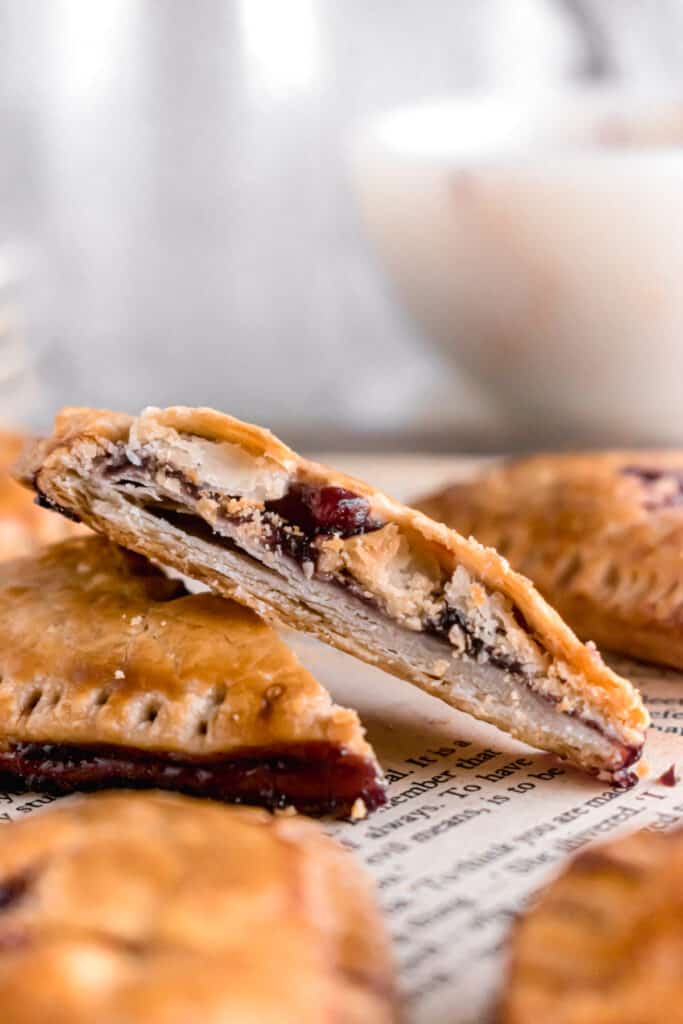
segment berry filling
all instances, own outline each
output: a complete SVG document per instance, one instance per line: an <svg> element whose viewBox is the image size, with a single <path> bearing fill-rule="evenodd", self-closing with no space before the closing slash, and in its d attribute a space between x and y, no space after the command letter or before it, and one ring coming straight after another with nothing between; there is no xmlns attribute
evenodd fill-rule
<svg viewBox="0 0 683 1024"><path fill-rule="evenodd" d="M155 752L109 745L75 746L58 744L16 743L0 753L0 771L30 787L64 792L113 787L170 789L224 801L258 805L273 810L291 805L301 812L313 815L332 814L343 816L350 814L355 801L361 798L368 812L381 806L387 798L373 762L349 753L343 748L319 741L256 751L247 749L228 758L192 758L169 752ZM0 909L22 894L5 885L6 895L0 885Z"/></svg>
<svg viewBox="0 0 683 1024"><path fill-rule="evenodd" d="M647 488L648 496L644 503L644 507L649 511L679 506L683 504L683 470L667 469L629 465L620 469L623 475L635 477Z"/></svg>

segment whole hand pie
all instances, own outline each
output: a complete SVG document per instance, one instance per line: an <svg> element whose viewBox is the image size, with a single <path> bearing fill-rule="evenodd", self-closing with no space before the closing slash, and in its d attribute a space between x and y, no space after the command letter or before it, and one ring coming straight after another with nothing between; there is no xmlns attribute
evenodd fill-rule
<svg viewBox="0 0 683 1024"><path fill-rule="evenodd" d="M57 418L54 435L30 455L25 474L46 503L78 517L114 540L201 581L221 594L248 605L265 617L291 625L413 682L451 704L495 724L530 743L555 752L617 784L630 780L642 747L647 717L636 691L604 665L595 649L583 646L524 578L514 573L496 553L395 502L368 485L301 458L266 431L211 410L181 408L149 409L137 418L92 410L66 410Z"/></svg>
<svg viewBox="0 0 683 1024"><path fill-rule="evenodd" d="M0 1002L3 1024L116 1024L319 1024L322 1020L351 1024L395 1024L397 1016L388 943L367 877L351 856L307 819L274 817L253 808L232 808L171 794L99 794L3 827L0 848Z"/></svg>
<svg viewBox="0 0 683 1024"><path fill-rule="evenodd" d="M44 545L84 531L80 528L46 510L38 507L29 494L11 478L10 469L20 455L25 439L17 435L0 430L0 561L31 553Z"/></svg>
<svg viewBox="0 0 683 1024"><path fill-rule="evenodd" d="M598 454L537 456L497 467L481 478L457 484L418 502L418 507L448 525L498 548L518 571L525 573L581 636L619 652L683 669L683 453L622 451Z"/></svg>
<svg viewBox="0 0 683 1024"><path fill-rule="evenodd" d="M291 805L308 813L363 814L385 801L382 774L355 712L335 706L327 693L301 665L272 629L246 608L210 594L187 595L181 582L169 579L144 558L122 550L102 538L92 536L49 547L39 556L0 564L0 771L17 776L24 785L61 791L104 786L156 786L273 808Z"/></svg>
<svg viewBox="0 0 683 1024"><path fill-rule="evenodd" d="M582 852L544 892L512 930L509 975L501 1002L499 1024L655 1024L683 1022L683 830L667 833L642 833Z"/></svg>

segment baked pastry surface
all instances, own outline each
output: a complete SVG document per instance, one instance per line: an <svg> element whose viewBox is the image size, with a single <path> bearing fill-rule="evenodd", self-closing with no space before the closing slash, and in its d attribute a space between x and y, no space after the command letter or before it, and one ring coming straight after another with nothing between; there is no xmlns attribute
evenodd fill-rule
<svg viewBox="0 0 683 1024"><path fill-rule="evenodd" d="M368 879L349 854L310 821L295 817L275 817L254 808L233 808L172 794L97 794L3 827L0 848L0 1000L3 1024L174 1024L193 1021L212 1024L319 1024L324 1021L352 1024L391 1024L397 1020L388 943Z"/></svg>
<svg viewBox="0 0 683 1024"><path fill-rule="evenodd" d="M579 635L618 652L683 669L683 452L623 451L580 455L537 456L497 467L482 477L449 487L418 502L418 506L431 516L486 544L495 545L517 570L527 574Z"/></svg>
<svg viewBox="0 0 683 1024"><path fill-rule="evenodd" d="M82 528L47 510L39 508L26 490L17 484L10 474L10 469L19 457L26 439L18 435L0 429L0 561L32 553L44 544L51 543L82 532Z"/></svg>
<svg viewBox="0 0 683 1024"><path fill-rule="evenodd" d="M211 410L178 407L164 410L149 409L137 418L98 410L66 409L57 417L54 434L29 455L22 474L47 503L81 519L119 543L167 564L254 609L262 616L291 625L411 681L449 703L619 784L633 780L632 766L640 755L648 718L636 690L606 667L595 649L582 644L525 578L513 572L499 555L396 502L366 484L298 456L267 431Z"/></svg>
<svg viewBox="0 0 683 1024"><path fill-rule="evenodd" d="M18 775L26 785L64 790L117 785L155 785L235 801L279 807L291 804L308 813L362 814L385 800L381 771L355 712L338 707L271 628L248 609L210 594L188 595L181 581L171 580L141 556L122 550L101 537L92 536L47 547L40 555L0 564L0 770Z"/></svg>
<svg viewBox="0 0 683 1024"><path fill-rule="evenodd" d="M683 1021L683 830L667 833L641 833L584 851L545 890L513 928L508 979L501 1001L500 1024L649 1024Z"/></svg>

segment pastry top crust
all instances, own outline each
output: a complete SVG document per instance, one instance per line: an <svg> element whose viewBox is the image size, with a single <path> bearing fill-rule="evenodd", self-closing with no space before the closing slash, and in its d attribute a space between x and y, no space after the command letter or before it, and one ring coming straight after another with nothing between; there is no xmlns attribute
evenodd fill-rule
<svg viewBox="0 0 683 1024"><path fill-rule="evenodd" d="M49 479L51 471L59 472L62 458L84 458L117 443L162 436L165 429L192 438L203 438L245 448L276 472L285 473L291 482L345 488L366 497L373 516L385 523L396 523L418 548L422 547L450 573L461 564L474 578L511 599L530 631L556 660L565 664L571 673L582 675L596 705L604 707L606 714L616 716L628 730L641 735L648 718L636 691L606 666L595 649L581 643L560 617L538 593L528 579L513 570L501 555L379 492L367 484L299 456L280 443L270 432L212 410L175 407L163 410L148 408L137 418L98 410L65 409L57 416L53 435L30 452L20 472L27 484L40 488L41 478Z"/></svg>
<svg viewBox="0 0 683 1024"><path fill-rule="evenodd" d="M429 514L502 550L514 566L531 577L539 588L582 633L618 649L683 667L683 645L679 639L683 622L683 451L628 451L538 456L495 467L483 477L454 485L421 500L418 505Z"/></svg>
<svg viewBox="0 0 683 1024"><path fill-rule="evenodd" d="M367 877L351 856L306 818L273 816L254 809L238 809L171 794L99 794L4 827L0 847L0 996L4 1024L24 1024L39 1020L47 1024L171 1024L192 1020L221 1024L227 1020L248 1024L318 1024L323 1018L353 1024L388 1024L396 1020L388 944Z"/></svg>
<svg viewBox="0 0 683 1024"><path fill-rule="evenodd" d="M19 435L0 430L0 561L30 553L44 545L84 531L54 513L38 507L28 493L11 478L10 469L19 457L26 440Z"/></svg>
<svg viewBox="0 0 683 1024"><path fill-rule="evenodd" d="M53 545L40 555L0 564L0 749L15 741L76 744L115 744L149 750L174 751L196 757L226 755L239 750L322 741L374 760L355 712L338 707L271 628L246 608L209 594L188 595L180 581L169 579L146 560L93 535Z"/></svg>
<svg viewBox="0 0 683 1024"><path fill-rule="evenodd" d="M680 967L683 956L683 829L667 833L644 832L584 851L545 890L513 930L508 981L501 1001L500 1024L532 1024L547 1020L562 1024L642 1024L646 1021L682 1020L683 979Z"/></svg>

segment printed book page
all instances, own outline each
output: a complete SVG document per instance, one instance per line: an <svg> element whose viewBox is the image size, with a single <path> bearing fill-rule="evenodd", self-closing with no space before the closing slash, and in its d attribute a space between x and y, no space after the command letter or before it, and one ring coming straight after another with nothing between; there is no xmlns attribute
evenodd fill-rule
<svg viewBox="0 0 683 1024"><path fill-rule="evenodd" d="M510 923L531 896L580 848L622 832L640 828L667 829L683 821L683 782L669 785L659 779L672 764L683 774L683 674L612 658L609 663L643 689L653 720L645 755L649 776L629 791L613 789L454 710L408 684L305 637L288 632L285 639L338 702L358 709L389 781L387 806L357 823L332 823L325 826L359 857L373 874L392 935L408 1024L488 1024L505 975L505 945ZM47 808L56 798L48 795L0 791L0 821L8 822ZM413 491L444 477L445 461L439 459L434 474L419 475L419 463L412 464L408 480ZM399 465L393 463L393 492L400 494L402 478Z"/></svg>

